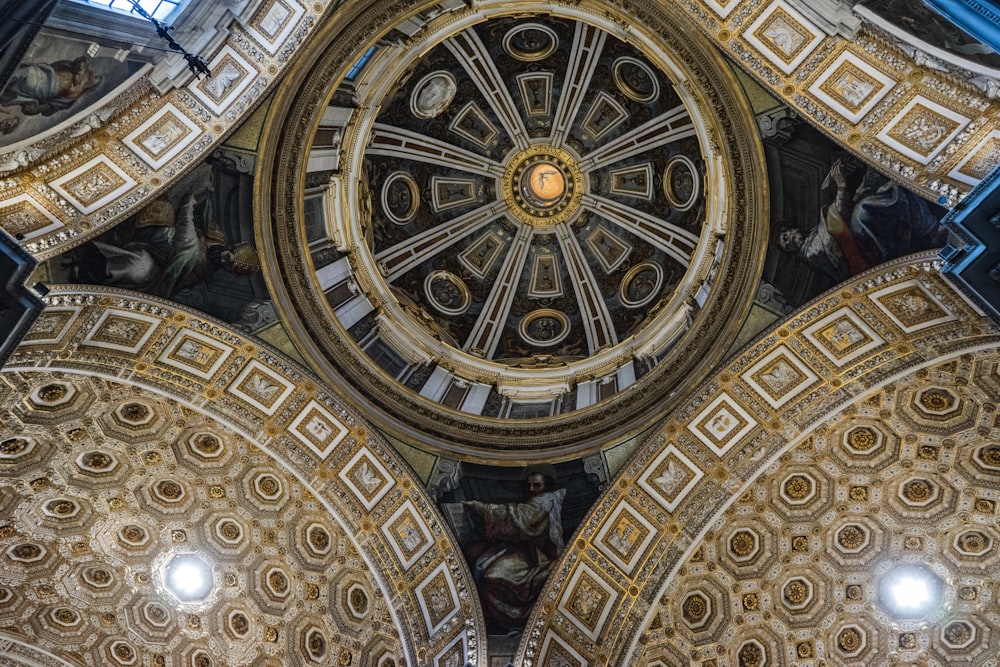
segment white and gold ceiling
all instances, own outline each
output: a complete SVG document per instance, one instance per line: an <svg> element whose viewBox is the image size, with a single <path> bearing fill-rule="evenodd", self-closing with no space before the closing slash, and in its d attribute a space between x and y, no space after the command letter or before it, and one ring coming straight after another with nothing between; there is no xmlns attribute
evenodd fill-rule
<svg viewBox="0 0 1000 667"><path fill-rule="evenodd" d="M276 92L255 181L257 239L286 325L310 371L246 335L174 303L110 289L54 286L49 305L0 374L0 653L16 665L284 665L284 664L487 666L486 632L472 577L424 484L375 427L459 459L558 459L595 451L641 429L654 427L593 506L545 588L516 652L519 665L990 664L1000 645L995 570L1000 535L999 326L939 276L929 253L866 273L803 308L742 352L722 362L749 305L767 232L766 180L752 115L719 51L853 152L922 193L955 201L997 163L997 104L971 81L927 61L865 22L848 38L790 2L546 3L238 3L206 53L215 78L174 80L147 69L98 108L34 139L0 149L0 223L41 260L78 244L139 209L208 155L269 90ZM443 213L484 217L479 233L446 259L475 266L489 257L490 239L522 240L524 263L511 267L507 286L459 284L443 272L424 271L420 290L393 282L392 262L406 262L398 236L418 233ZM371 364L353 368L360 356L331 295L334 276L386 314L383 329L414 355L433 358L448 380L432 395L407 390ZM661 359L629 392L597 392L564 412L517 423L481 411L460 417L445 398L451 385L503 387L528 403L613 375L623 390L630 362L643 351ZM547 114L531 115L534 93L572 84L588 66L631 91L635 105L585 108L577 128L556 103ZM879 580L896 564L922 567L940 582L941 605L925 619L898 618L885 606ZM584 286L603 266L581 260L583 247L661 279L648 301L595 279L587 293L554 294L542 273L577 272L572 284ZM691 140L666 150L663 145L638 146L625 172L601 165L599 146L573 140L620 118L614 135L633 139L653 127ZM204 600L183 602L163 591L171 559L192 552L211 562L212 587ZM461 322L464 287L529 317L522 332ZM320 189L334 251L317 259L302 221L311 174L338 171ZM640 188L645 195L654 178L688 171L698 186L653 188L650 208L611 206L614 188ZM503 83L503 58L531 64L518 97L490 95L490 84ZM468 109L454 128L435 126L435 108L444 94ZM563 179L563 194L531 186L531 168L548 164ZM442 151L432 169L425 160L388 160L386 146ZM558 42L559 69L531 59L540 40ZM361 53L382 45L360 76L347 87L343 77ZM574 353L551 353L560 328L578 331ZM482 65L478 75L448 67L455 48ZM401 99L424 124L406 126L391 115ZM603 40L611 56L588 61L584 40ZM673 227L687 246L650 238L652 228ZM665 220L650 213L662 199L684 214ZM609 303L636 315L621 332ZM471 144L495 155L470 168ZM319 141L336 136L343 150L324 153ZM163 126L172 143L144 141Z"/></svg>

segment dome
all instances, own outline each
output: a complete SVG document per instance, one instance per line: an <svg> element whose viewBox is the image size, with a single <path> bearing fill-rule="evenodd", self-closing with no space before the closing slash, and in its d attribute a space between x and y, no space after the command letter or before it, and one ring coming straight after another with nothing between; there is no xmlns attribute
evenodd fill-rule
<svg viewBox="0 0 1000 667"><path fill-rule="evenodd" d="M696 382L727 348L746 313L760 269L767 216L761 149L730 75L694 34L666 23L648 30L566 7L520 4L517 10L486 8L435 21L401 43L398 25L342 62L370 58L361 73L331 75L330 51L319 54L280 124L273 125L274 201L295 201L296 209L266 211L283 271L269 274L269 282L293 295L296 343L361 403L376 405L379 425L441 450L484 459L565 458L587 452L599 427L605 443L609 427L625 438L647 426L651 407L662 408L678 390ZM330 168L317 172L315 162L326 154Z"/></svg>

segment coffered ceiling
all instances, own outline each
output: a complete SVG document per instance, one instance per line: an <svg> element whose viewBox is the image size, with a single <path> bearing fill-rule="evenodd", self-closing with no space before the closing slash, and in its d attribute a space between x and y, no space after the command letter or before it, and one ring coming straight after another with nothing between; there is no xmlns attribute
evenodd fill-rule
<svg viewBox="0 0 1000 667"><path fill-rule="evenodd" d="M995 581L1000 470L998 325L940 275L933 251L877 267L808 302L739 351L731 350L758 288L769 225L767 172L756 118L731 64L850 153L923 195L953 205L997 164L996 76L894 28L885 8L815 7L790 0L662 3L344 2L261 1L226 5L194 2L177 29L208 60L213 76L195 80L176 57L153 58L95 101L0 149L0 224L38 259L49 259L112 227L180 182L232 135L262 138L243 173L254 193L252 229L290 356L237 328L173 301L108 287L53 285L44 312L0 373L0 656L16 665L414 665L495 667L474 578L436 504L429 469L443 460L513 466L591 456L613 472L561 556L512 655L518 666L673 665L992 664L1000 644ZM887 589L895 573L928 580L929 612L901 610ZM181 587L176 573L187 566L201 574L201 586ZM421 372L394 375L396 356ZM269 106L241 128L262 98Z"/></svg>

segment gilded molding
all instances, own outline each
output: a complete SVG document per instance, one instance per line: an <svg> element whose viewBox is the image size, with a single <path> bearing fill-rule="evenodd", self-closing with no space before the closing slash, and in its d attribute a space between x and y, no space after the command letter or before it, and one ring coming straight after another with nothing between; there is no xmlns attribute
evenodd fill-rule
<svg viewBox="0 0 1000 667"><path fill-rule="evenodd" d="M658 607L661 593L672 582L696 545L758 476L774 473L772 463L808 439L816 425L826 423L862 399L876 395L896 379L951 360L976 358L977 350L992 351L1000 347L1000 327L954 290L938 273L940 261L929 253L901 260L862 275L803 308L720 369L680 405L666 415L660 427L630 459L584 521L578 535L542 594L542 600L569 600L571 584L581 567L606 573L615 587L595 642L578 611L556 605L536 610L526 634L543 639L553 635L591 664L630 664ZM541 642L521 646L519 657L539 665L552 664ZM632 543L646 539L639 557L623 572ZM627 534L608 522L613 519L633 526Z"/></svg>
<svg viewBox="0 0 1000 667"><path fill-rule="evenodd" d="M351 368L353 388L342 388L355 398L362 393L424 434L422 443L436 450L453 448L481 459L516 461L540 456L565 459L599 443L609 429L638 429L647 426L668 401L665 394L704 375L722 351L708 343L734 335L762 266L768 202L762 153L750 115L732 74L697 33L656 12L640 12L628 19L630 10L571 3L546 9L600 25L611 25L612 33L628 39L656 60L657 48L679 53L677 65L664 58L661 66L681 80L685 98L711 126L707 139L718 154L716 165L731 183L733 196L726 198L715 233L726 248L709 301L694 317L687 335L671 353L671 362L659 366L621 400L545 421L532 420L520 423L492 418L476 418L395 388L395 382L366 361L367 357L340 330L315 280L304 267L311 266L299 236L300 194L308 143L319 122L319 108L329 99L354 46L359 52L390 26L376 22L390 4L379 5L352 22L349 32L334 40L335 30L325 30L317 40L316 53L304 62L300 72L313 71L314 75L284 82L277 98L289 100L273 114L261 154L262 174L274 175L256 184L257 228L265 254L274 260L265 263L265 276L278 304L293 303L282 315L298 344L314 358L320 371L336 385L345 385L338 368ZM442 21L463 23L509 9L500 4L455 11L433 20L427 29L439 30ZM352 259L352 269L364 273L359 280L372 280L369 267ZM708 271L712 252L700 255L698 271ZM389 430L402 428L392 419L376 417ZM344 143L354 147L361 139L348 132ZM354 113L370 116L375 110L363 108ZM380 308L379 296L373 295L373 306Z"/></svg>
<svg viewBox="0 0 1000 667"><path fill-rule="evenodd" d="M48 306L1 373L85 376L134 385L204 416L223 430L229 429L266 453L279 469L295 478L317 498L371 568L370 573L387 600L392 600L393 618L408 662L415 665L422 656L442 654L458 636L468 645L470 660L485 667L486 654L477 650L477 640L486 634L471 578L458 546L438 518L433 502L404 462L354 408L327 392L316 378L282 355L220 323L173 304L132 293L97 288L87 291L74 286L72 292L55 287L46 298ZM441 587L447 605L436 611L426 598ZM392 528L404 519L408 528Z"/></svg>

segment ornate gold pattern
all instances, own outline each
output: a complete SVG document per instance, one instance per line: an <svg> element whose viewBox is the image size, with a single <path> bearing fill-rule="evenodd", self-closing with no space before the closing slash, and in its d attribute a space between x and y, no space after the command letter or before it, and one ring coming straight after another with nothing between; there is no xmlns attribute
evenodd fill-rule
<svg viewBox="0 0 1000 667"><path fill-rule="evenodd" d="M863 638L856 628L846 628L839 633L837 637L837 645L844 653L853 653L859 650L863 645Z"/></svg>
<svg viewBox="0 0 1000 667"><path fill-rule="evenodd" d="M684 604L700 611L706 598L712 601L696 632L718 627L706 638L642 625L645 638L636 659L640 664L672 650L697 664L716 655L717 648L734 645L771 651L762 633L774 632L776 654L785 655L781 639L798 628L831 624L826 644L851 660L870 660L871 652L900 651L901 660L916 659L902 647L886 648L891 618L869 595L896 554L919 554L943 576L962 576L973 589L984 584L1000 533L980 526L965 531L954 509L959 498L941 467L947 466L974 486L975 496L993 501L996 471L987 466L979 426L993 421L993 414L973 413L947 432L948 446L943 448L936 415L907 408L916 398L946 387L957 404L980 405L993 390L986 370L995 352L979 352L961 358L965 345L975 347L983 331L997 331L997 325L972 311L923 260L899 263L842 290L863 320L882 332L897 318L884 305L893 295L905 293L934 308L933 316L907 335L904 352L874 347L845 364L825 353L812 323L839 309L841 295L828 296L824 308L789 320L787 337L772 334L717 372L729 376L727 390L749 402L743 410L767 432L780 435L771 446L758 430L745 432L722 452L717 463L706 465L707 446L688 425L703 422L718 395L708 390L665 419L665 425L629 462L624 484L613 485L599 504L610 509L630 495L630 479L649 479L667 443L703 465L704 473L688 496L664 516L671 522L705 525L698 538L689 541L669 532L658 533L648 548L674 563L671 576L660 580L633 578L639 588L664 586L662 599L684 628L695 631ZM745 373L780 347L787 363L802 356L822 379L833 369L866 377L867 391L838 402L838 393L824 380L811 384L788 405L775 409L764 392L749 393L759 379ZM602 637L601 650L616 665L630 632L661 613L655 603L640 614L615 606L608 615L622 623L621 631ZM561 595L578 562L592 559L582 547L597 524L589 520L550 583L550 594ZM722 614L713 597L715 588L736 591L745 615L739 624ZM718 484L740 489L747 474L753 480L746 493L730 502L705 507ZM771 591L754 612L743 605L744 595L755 590ZM945 360L936 349L941 336L962 341ZM558 622L555 618L535 616L531 629L544 634ZM844 617L832 605L835 586L843 591ZM780 539L767 535L767 524L788 526ZM920 457L924 446L941 447L938 457ZM715 513L726 506L721 523L704 521ZM597 658L582 644L574 645L587 660ZM799 536L806 547L813 539L822 547L801 552ZM842 583L828 579L829 566L835 568ZM906 531L898 541L889 536L904 525ZM799 425L824 423L815 433ZM678 560L685 551L694 554L686 563ZM756 460L774 461L758 470ZM877 501L882 512L870 511ZM943 407L931 396L932 407Z"/></svg>
<svg viewBox="0 0 1000 667"><path fill-rule="evenodd" d="M989 497L976 498L973 507L977 512L992 514L995 510L995 501L991 499L993 495L993 488L984 481L988 476L990 466L997 466L993 458L993 453L989 449L979 448L975 454L969 454L967 460L954 464L959 473L970 479L970 485L975 486L975 492ZM3 473L20 474L14 466L17 461L27 461L34 456L54 456L54 450L45 442L37 443L34 439L26 437L15 437L0 441L0 463L3 467ZM788 433L794 432L805 421L798 421L795 413L790 410L784 416L774 411L767 410L757 411L760 404L751 402L747 409L753 413L754 417L760 419L761 429L770 433L774 430L770 427L776 424L787 424ZM873 382L873 386L877 386L880 378L890 375L888 367L893 365L898 358L907 355L907 353L896 351L889 351L888 356L884 362L886 367L875 369L876 364L866 357L862 358L856 363L851 363L849 368L846 372L852 372L867 376ZM730 430L726 434L738 433L738 437L733 438L732 442L727 442L724 446L720 446L718 451L711 452L721 457L726 456L726 463L739 462L744 455L751 456L758 450L763 453L763 449L757 450L750 448L748 443L741 439L748 433L740 433L741 428L734 431ZM715 482L717 469L713 469L712 465L722 465L707 462L713 460L700 456L694 456L695 453L706 453L698 449L702 445L692 440L686 439L677 444L686 452L692 453L692 459L699 462L699 473L703 466L710 474L701 482L707 490ZM60 239L53 236L49 238L43 238L44 243L32 249L42 255L54 254L60 248L66 247L67 243L75 243L79 236L79 227L72 227L71 232L68 236L69 240ZM970 140L961 139L950 145L958 146L957 150L952 152L952 156L943 161L940 165L935 165L929 168L926 173L928 178L932 178L942 169L948 168L962 158L963 151L968 145L968 141L978 141L981 134L973 136ZM955 630L951 625L934 634L934 638L942 638L945 642L960 643L967 635L975 634L972 625L966 625ZM57 341L68 332L64 329L59 331L65 322L66 327L72 324L72 315L64 313L57 326L53 326L49 333L42 334L42 327L37 328L28 338L29 343L40 338L44 340L48 340L45 336L55 337ZM588 650L583 643L577 644L575 640L559 640L551 645L555 647L549 655L554 661L561 657L574 664L579 661L568 648L562 648L566 644L559 644L558 641L566 641L571 643L580 651L586 654ZM107 470L109 474L115 472L122 464L116 461L109 453L95 450L88 455L93 457L95 469ZM684 512L689 505L695 502L706 502L709 497L706 492L702 490L703 486L697 486L692 489L686 505L683 498L678 499L677 507L669 509L669 516L673 518L675 508L678 512ZM603 659L594 658L590 662L609 660L608 664L613 664L613 657L619 655L624 655L624 649L619 648L620 635L614 635L606 644L602 644L601 650ZM951 459L950 446L945 448L942 462L940 458L933 459L922 455L923 449L907 449L907 456L913 456L912 452L916 452L916 459L915 466L930 465L929 462L933 460L936 465L952 465ZM963 314L961 320L966 321L978 322L975 315L963 310L962 304L956 299L948 299L947 288L937 285L932 287L940 292L948 302L948 306ZM170 387L171 391L181 392L186 401L199 395L197 390L191 391L191 382L198 386L200 381L196 378L187 378ZM122 658L129 658L135 655L134 650L129 644L121 642L112 645L108 650ZM917 645L915 635L903 632L898 637L898 648L903 649L915 649ZM245 614L238 612L229 617L234 628L238 627L245 633L247 629L246 624L250 622ZM763 651L759 643L744 643L738 652L740 661L744 660L744 648L747 656L752 659L755 650ZM256 629L267 642L276 642L279 637L279 630L273 627L265 627L262 632L259 625ZM845 588L845 598L851 600L863 600L861 587L855 584L851 584ZM633 627L638 623L633 612L632 616L624 615L620 617L623 629L621 636L629 636L629 628ZM128 531L131 536L136 538L136 542L148 541L149 535L145 530L137 525L130 525L138 532ZM122 510L126 505L122 498L109 496L107 500L108 507L112 510ZM43 598L57 594L55 588L46 584L37 586L38 594ZM916 549L927 543L917 536L907 537L904 543L909 549L911 545L916 545ZM814 343L802 338L800 347L795 347L796 351L808 355L810 350L809 346ZM149 656L150 664L166 664L166 661L162 655L154 653ZM948 75L942 75L933 81L934 85L948 87L950 79ZM976 586L964 586L959 594L961 600L974 601L976 596L966 597L964 591L970 590L975 591ZM741 3L736 0L713 4L736 10ZM661 549L656 553L662 553L664 549L660 540L670 539L663 535L657 535L653 549ZM850 489L848 496L851 500L860 502L863 498L857 497L854 490L868 488L861 486L855 486ZM37 492L49 487L41 483L36 484L36 480L32 480L30 486L25 487ZM89 226L91 219L95 216L80 216L72 221L71 225L77 225L82 222L86 222ZM913 348L918 351L921 340L929 340L933 338L933 331L929 334L923 332L918 336L917 347ZM209 658L204 652L190 653L193 661L203 661ZM886 485L881 484L872 487L877 498L880 494L885 495L887 491L877 488L888 489ZM635 581L643 586L648 582L642 577L649 577L648 573L637 573ZM265 422L267 417L264 413L252 412L258 421L254 424L258 425ZM246 406L241 403L232 402L227 405L227 409L232 408L236 410L245 410ZM873 140L870 145L865 146L864 151L881 150L878 142ZM871 43L865 41L870 39L870 35L863 29L861 35L858 40L859 44ZM29 368L33 362L26 352L21 362L25 368ZM962 106L966 104L969 99L958 100L959 96L956 96L955 106L965 111L967 110ZM25 547L35 547L42 550L38 557L44 559L46 553L38 544L21 544ZM346 10L342 15L345 23L356 17ZM909 321L913 323L920 324L933 321L933 319L925 319L916 318ZM156 606L149 607L151 615L159 617L162 607L157 610ZM894 162L897 158L885 158L890 166L894 169L901 168ZM5 531L0 531L0 539L8 540L13 533ZM151 457L143 460L151 464L158 464L163 460ZM726 35L725 40L732 38L732 32L728 30L719 31L720 39L722 34ZM272 404L276 408L280 407L287 397L281 397ZM47 613L41 616L41 622L46 622L46 618L55 618L56 614L54 611L51 615ZM876 119L865 119L870 126L878 126L880 120ZM806 402L804 409L807 411L815 408L816 402L810 403ZM109 336L102 334L104 342L120 342ZM123 206L136 206L139 198L129 202L125 202ZM340 653L340 657L350 659L350 652L346 650ZM735 11L731 13L727 11L726 16L740 17L740 11ZM820 390L832 390L832 386L824 382ZM17 547L11 550L4 550L4 554L16 555ZM872 311L871 316L875 322L881 316L876 312ZM821 365L825 363L822 358L816 358L811 361ZM767 85L771 86L780 85L782 77L778 77L779 81L777 85L772 81L768 81ZM967 166L968 172L974 174L977 169L973 166ZM112 541L118 542L122 532L117 535L112 535ZM936 349L928 341L926 350L930 351ZM102 574L93 576L94 581L103 580ZM988 323L983 323L983 329L993 331ZM735 472L732 476L733 480L740 478L740 472ZM66 438L68 442L76 442L67 432ZM705 659L704 664L711 662L717 662L716 658ZM897 276L891 275L885 279L891 281L896 280ZM768 455L777 447L768 445ZM750 625L760 622L752 617L749 621ZM363 478L355 475L355 481L360 484ZM919 76L911 83L921 85ZM908 67L906 59L902 58L904 70ZM761 342L762 346L772 345L774 341L769 342ZM892 326L889 321L880 321L887 327ZM98 222L98 227L111 219L106 217L103 222ZM139 339L131 338L124 342L128 344ZM150 360L148 356L144 358L155 366L155 360ZM16 172L12 180L16 181L20 176ZM903 160L901 169L907 167L906 160ZM281 636L284 642L286 634L282 629ZM113 141L109 142L112 147L107 150L115 150ZM85 352L78 352L79 348L72 354L88 354ZM412 600L404 600L403 604L412 604ZM396 660L389 658L386 663L391 662L395 664ZM251 405L252 411L258 410L259 407ZM228 125L232 120L220 120ZM77 426L76 433L85 430ZM640 616L644 602L640 604L639 612ZM298 446L292 441L290 447L294 448ZM690 11L690 7L685 5L684 11ZM815 392L816 388L810 388L806 391ZM6 598L1 597L4 593L0 592L0 598L6 602ZM309 636L299 632L298 637ZM933 354L928 353L927 358L933 358ZM60 174L58 166L54 174ZM962 329L962 333L968 333L968 329ZM890 396L895 396L894 392L889 390ZM134 370L129 366L122 366L129 368L130 373ZM741 386L740 391L745 393L745 388ZM233 118L239 119L239 114L235 114ZM98 457L106 457L110 461L104 462L106 460ZM696 404L694 411L702 404ZM294 9L301 11L297 4ZM745 398L745 394L741 392L741 398ZM971 452L975 446L967 448ZM832 367L826 366L824 370L828 370ZM931 467L922 469L932 471ZM72 467L69 461L66 467ZM794 549L795 540L793 538L792 543ZM901 57L894 52L894 57ZM898 487L893 487L893 494ZM232 488L228 494L233 495ZM757 69L752 63L750 67ZM155 303L153 307L161 307ZM669 563L669 555L665 561ZM828 640L827 647L832 644ZM787 415L788 419L780 418ZM128 127L128 121L123 124ZM618 613L612 609L612 614ZM473 611L470 616L476 616ZM378 7L379 12L384 8ZM312 546L319 549L317 544ZM148 575L143 574L139 579ZM744 21L744 17L737 20ZM723 21L724 25L731 25ZM871 289L870 285L864 289ZM308 452L303 455L309 457ZM88 458L86 465L90 465ZM318 544L322 546L322 539ZM936 542L942 544L941 539ZM966 395L960 392L959 396ZM865 497L869 496L866 490ZM224 494L218 498L226 497ZM97 660L102 661L103 656ZM310 16L310 21L315 17ZM220 124L220 130L224 127ZM871 153L865 153L870 157ZM27 180L27 174L23 177ZM169 178L163 180L169 182ZM857 590L857 596L853 592ZM843 625L837 625L838 629ZM284 3L274 3L279 4L284 5ZM736 369L737 374L740 369ZM198 388L203 388L203 384ZM279 420L284 418L279 416ZM422 645L419 641L417 645ZM764 71L765 67L760 69ZM827 376L821 373L823 377ZM755 426L759 424L754 422ZM655 511L662 512L658 509ZM208 146L205 150L209 150ZM641 460L641 456L637 457ZM363 512L365 510L357 510ZM945 658L937 658L943 660Z"/></svg>
<svg viewBox="0 0 1000 667"><path fill-rule="evenodd" d="M789 12L779 7L776 11L767 13L767 17L755 30L753 34L761 41L770 45L772 52L778 55L786 63L792 62L813 38L813 34L802 26Z"/></svg>
<svg viewBox="0 0 1000 667"><path fill-rule="evenodd" d="M65 182L62 187L79 202L86 207L126 184L126 180L117 172L112 169L105 163L96 163L93 168Z"/></svg>
<svg viewBox="0 0 1000 667"><path fill-rule="evenodd" d="M892 81L931 95L944 91L937 99L956 112L973 115L977 126L988 129L950 140L947 160L931 166L928 180L939 184L937 193L952 198L986 174L984 165L996 165L982 145L993 124L986 92L972 89L964 81L973 74L935 72L931 75L907 76L912 72L925 72L912 57L912 47L889 40L876 29L864 24L852 37L830 36L825 38L833 47L821 55L818 62L809 62L807 74L831 66L846 47L859 57L886 68ZM316 13L322 12L324 5L281 1L246 7L246 15L232 15L232 24L214 27L221 33L230 32L229 39L217 42L215 52L201 53L210 62L224 48L241 50L249 46L236 22L247 26L269 53L253 66L267 72L270 81L287 74L296 54L310 41L304 36L323 30L347 30L357 49L373 30L372 23L385 22L402 13L399 7L410 2L346 3L327 22L316 20ZM724 48L748 49L742 27L750 5L748 0L707 0L677 5L673 8L699 23ZM44 258L57 254L86 235L102 231L118 218L101 214L70 216L55 212L70 234L59 237L50 229L30 249ZM172 103L186 113L196 111L187 92L200 82L192 78L188 84L162 95L150 84L148 76L135 81L112 111L130 103L149 114ZM912 162L891 153L877 138L867 139L855 148L914 188L921 189ZM193 160L209 154L229 129L237 125L252 109L246 100L238 102L234 113L209 113L203 122L218 129L214 137L191 148ZM55 138L41 138L29 149L41 153L39 160L51 158L57 150L70 154L87 148L92 136L74 137L65 131ZM848 137L848 130L811 97L797 96L787 100L793 107L827 126L831 136ZM774 72L768 62L751 58L745 65L777 97L795 73ZM15 167L14 177L0 189L0 203L28 191L36 177L30 164ZM123 147L120 139L141 123L142 116L101 129L111 135L100 146L110 156ZM172 175L155 172L143 176L140 185L156 198L172 181ZM859 128L883 126L895 109L878 106L856 121ZM142 207L144 197L129 197L123 215ZM280 40L291 35L297 25L302 35L284 46ZM56 179L67 167L46 172L42 178ZM649 13L643 5L635 10L643 15L641 25L648 25ZM260 99L264 85L258 84L250 97ZM776 14L773 2L762 10L764 14ZM418 5L425 9L436 3L429 0ZM9 232L17 231L6 225L15 219L7 217L4 224ZM786 54L786 49L775 46L779 53ZM764 36L771 44L777 38ZM794 38L787 47L794 50ZM952 172L961 180L950 179Z"/></svg>
<svg viewBox="0 0 1000 667"><path fill-rule="evenodd" d="M961 166L960 172L971 180L978 181L986 177L987 174L1000 163L1000 136L990 137L987 142L968 158L964 165Z"/></svg>
<svg viewBox="0 0 1000 667"><path fill-rule="evenodd" d="M749 642L742 645L739 649L738 653L739 667L763 667L766 663L766 653L763 646L756 642Z"/></svg>
<svg viewBox="0 0 1000 667"><path fill-rule="evenodd" d="M958 128L960 123L941 114L925 106L918 104L911 109L888 130L887 135L914 152L922 156L927 156L938 149L944 140Z"/></svg>
<svg viewBox="0 0 1000 667"><path fill-rule="evenodd" d="M794 580L785 585L783 592L784 599L793 606L799 606L803 604L809 599L810 591L805 582L801 580Z"/></svg>
<svg viewBox="0 0 1000 667"><path fill-rule="evenodd" d="M873 429L864 427L851 430L848 434L847 439L848 444L854 449L860 452L868 452L878 444L878 440Z"/></svg>
<svg viewBox="0 0 1000 667"><path fill-rule="evenodd" d="M85 326L66 329L50 344L30 343L26 369L16 356L0 376L0 391L7 405L19 405L0 432L0 505L9 497L2 489L30 480L43 497L0 538L0 557L11 576L38 580L52 598L43 612L36 606L2 607L0 615L26 630L39 646L61 651L78 649L95 665L129 656L154 664L165 654L219 661L199 645L210 635L225 643L232 660L274 659L282 636L305 662L325 645L327 657L333 650L401 663L410 647L443 646L478 631L477 611L465 594L472 582L463 565L445 558L458 551L430 516L429 501L389 448L368 430L361 446L359 420L272 352L261 360L238 334L214 328L214 337L199 333L198 345L220 350L239 349L238 363L217 379L167 372L166 350L177 348L177 331L210 331L185 313L131 296L121 298L106 292L83 307ZM308 386L316 403L341 415L349 435L323 463L291 428L306 405L291 392L279 398L289 409L268 413L222 391L241 371L266 359L267 372L294 387ZM172 548L206 551L216 563L216 586L234 587L245 576L247 594L236 598L215 590L196 614L178 614L151 596L161 574L155 564ZM403 503L410 508L405 525L426 540L421 557L406 574L387 557L391 542L378 531L362 531L371 510L390 515ZM109 350L79 345L110 313L144 312L155 335L150 346ZM361 490L375 477L379 489L357 500L338 492L325 496L300 480L314 480L318 465L347 467ZM391 589L396 615L411 615L410 630L396 630L386 599L367 563L399 571ZM48 549L53 530L96 535L87 549ZM191 408L210 387L229 408L212 416ZM117 375L114 366L147 376L144 390L97 378ZM109 611L95 627L79 605L86 600L98 601ZM352 536L361 534L379 549L362 558ZM56 450L48 443L53 438L101 444ZM367 644L353 638L361 633L334 631L362 621ZM295 618L331 619L312 633ZM67 482L40 476L48 466L68 473ZM266 420L285 429L270 438L257 427ZM415 577L428 583L421 594L403 594ZM50 371L32 372L38 354L48 355ZM67 571L58 590L46 583L60 567ZM119 495L129 479L142 480L134 494ZM125 637L127 627L143 638L141 649ZM417 632L415 639L400 642L399 632ZM246 642L244 638L257 631L265 642ZM380 490L399 489L390 499ZM45 413L46 425L31 421ZM399 523L400 543L408 541ZM79 418L92 409L94 418Z"/></svg>
<svg viewBox="0 0 1000 667"><path fill-rule="evenodd" d="M853 525L848 525L837 533L837 540L838 544L848 550L856 550L865 544L867 536L865 532L861 527Z"/></svg>
<svg viewBox="0 0 1000 667"><path fill-rule="evenodd" d="M813 491L813 481L804 475L796 475L787 479L784 484L783 490L785 495L793 500L800 501L809 497Z"/></svg>
<svg viewBox="0 0 1000 667"><path fill-rule="evenodd" d="M757 547L757 538L749 531L744 530L734 533L730 540L730 549L735 555L741 558L745 558L753 554Z"/></svg>
<svg viewBox="0 0 1000 667"><path fill-rule="evenodd" d="M533 145L509 158L502 179L501 191L504 201L521 222L539 228L549 228L566 221L578 212L580 202L584 194L583 177L576 160L568 151L548 145Z"/></svg>
<svg viewBox="0 0 1000 667"><path fill-rule="evenodd" d="M879 92L883 84L851 62L844 62L838 69L833 72L819 88L824 92L839 100L843 105L854 111L865 105L868 100Z"/></svg>
<svg viewBox="0 0 1000 667"><path fill-rule="evenodd" d="M907 500L915 504L923 504L929 502L935 495L935 490L933 485L927 480L920 479L907 482L902 486L901 491L902 496Z"/></svg>
<svg viewBox="0 0 1000 667"><path fill-rule="evenodd" d="M955 398L949 392L936 390L922 393L919 400L921 405L929 411L944 412L949 410L955 406Z"/></svg>

